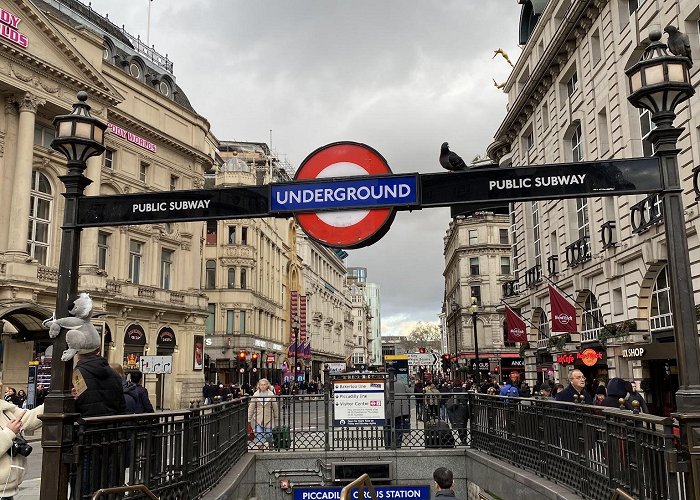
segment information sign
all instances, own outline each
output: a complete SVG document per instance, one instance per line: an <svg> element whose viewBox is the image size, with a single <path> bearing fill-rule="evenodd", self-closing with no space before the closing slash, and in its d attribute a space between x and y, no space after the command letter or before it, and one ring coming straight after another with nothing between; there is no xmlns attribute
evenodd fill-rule
<svg viewBox="0 0 700 500"><path fill-rule="evenodd" d="M424 500L430 500L430 486L424 485L419 485L415 486L374 486L377 500L401 499ZM338 487L310 488L295 488L293 490L293 500L340 500L342 488ZM360 498L359 489L352 490L350 498L354 499L358 499L362 498L366 500L370 498L369 490L365 490L364 495Z"/></svg>
<svg viewBox="0 0 700 500"><path fill-rule="evenodd" d="M433 365L437 363L439 358L437 354L433 353L408 353L408 366L418 366Z"/></svg>
<svg viewBox="0 0 700 500"><path fill-rule="evenodd" d="M140 356L140 371L145 374L168 374L172 373L172 364L173 356L159 356Z"/></svg>
<svg viewBox="0 0 700 500"><path fill-rule="evenodd" d="M350 426L383 426L385 422L385 402L384 389L385 381L381 379L348 379L333 381L334 407L334 425L343 427Z"/></svg>

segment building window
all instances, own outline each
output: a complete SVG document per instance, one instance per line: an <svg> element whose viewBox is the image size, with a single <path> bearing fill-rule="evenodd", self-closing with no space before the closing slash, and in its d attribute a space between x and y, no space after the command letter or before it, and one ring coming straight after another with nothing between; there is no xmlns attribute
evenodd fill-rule
<svg viewBox="0 0 700 500"><path fill-rule="evenodd" d="M612 309L614 315L620 315L624 313L622 288L617 288L613 289L612 300Z"/></svg>
<svg viewBox="0 0 700 500"><path fill-rule="evenodd" d="M167 290L171 290L171 274L173 261L174 251L162 249L161 254L161 288Z"/></svg>
<svg viewBox="0 0 700 500"><path fill-rule="evenodd" d="M539 215L538 202L536 201L531 202L532 220L533 242L533 250L534 262L536 266L541 266L541 240L539 219Z"/></svg>
<svg viewBox="0 0 700 500"><path fill-rule="evenodd" d="M175 175L171 175L170 178L170 182L169 189L170 191L174 191L178 188L179 178L179 177Z"/></svg>
<svg viewBox="0 0 700 500"><path fill-rule="evenodd" d="M47 148L50 148L50 145L53 140L55 136L55 132L54 128L44 126L37 124L34 129L34 144Z"/></svg>
<svg viewBox="0 0 700 500"><path fill-rule="evenodd" d="M474 276L480 274L479 263L479 258L477 257L471 257L470 260L470 275Z"/></svg>
<svg viewBox="0 0 700 500"><path fill-rule="evenodd" d="M571 154L572 162L579 162L583 160L582 136L581 126L579 122L574 129L570 139Z"/></svg>
<svg viewBox="0 0 700 500"><path fill-rule="evenodd" d="M216 286L216 264L215 260L206 260L205 287L207 289L214 289Z"/></svg>
<svg viewBox="0 0 700 500"><path fill-rule="evenodd" d="M567 96L570 97L574 94L577 89L578 82L576 70L573 73L568 79L566 83L567 91Z"/></svg>
<svg viewBox="0 0 700 500"><path fill-rule="evenodd" d="M98 245L97 261L98 269L103 270L107 270L107 266L109 243L109 233L98 231L98 240L97 247Z"/></svg>
<svg viewBox="0 0 700 500"><path fill-rule="evenodd" d="M666 330L673 327L673 314L670 307L671 302L670 293L670 286L668 282L666 266L659 273L655 282L652 294L652 298L650 318L650 331L655 331Z"/></svg>
<svg viewBox="0 0 700 500"><path fill-rule="evenodd" d="M141 263L143 251L143 243L134 240L130 240L130 248L129 271L129 279L135 284L140 284L140 279Z"/></svg>
<svg viewBox="0 0 700 500"><path fill-rule="evenodd" d="M48 179L45 175L33 169L32 175L29 222L27 248L27 253L41 264L46 265L48 260L49 238L49 230L51 221L52 189Z"/></svg>
<svg viewBox="0 0 700 500"><path fill-rule="evenodd" d="M482 305L481 288L481 287L476 285L470 287L471 291L471 297L472 297L477 300L476 301L477 306L478 305Z"/></svg>
<svg viewBox="0 0 700 500"><path fill-rule="evenodd" d="M508 231L507 229L499 229L499 243L505 245L509 244Z"/></svg>
<svg viewBox="0 0 700 500"><path fill-rule="evenodd" d="M524 140L525 149L529 151L534 145L534 134L532 130L530 130L525 137Z"/></svg>
<svg viewBox="0 0 700 500"><path fill-rule="evenodd" d="M236 242L236 226L229 226L228 231L228 243L231 244L235 244Z"/></svg>
<svg viewBox="0 0 700 500"><path fill-rule="evenodd" d="M235 334L234 333L235 315L235 310L227 310L226 313L227 320L226 321L226 334L231 335Z"/></svg>
<svg viewBox="0 0 700 500"><path fill-rule="evenodd" d="M599 29L592 34L590 41L591 57L593 66L600 62L602 58L602 48Z"/></svg>
<svg viewBox="0 0 700 500"><path fill-rule="evenodd" d="M644 2L644 0L628 0L629 13L630 15L634 13Z"/></svg>
<svg viewBox="0 0 700 500"><path fill-rule="evenodd" d="M510 275L511 273L511 266L510 257L505 256L501 256L500 258L500 262L501 274L504 275Z"/></svg>
<svg viewBox="0 0 700 500"><path fill-rule="evenodd" d="M248 233L248 228L244 226L241 229L241 244L243 245L247 245L248 243L248 237L247 239Z"/></svg>
<svg viewBox="0 0 700 500"><path fill-rule="evenodd" d="M216 304L212 303L208 303L208 314L205 325L205 333L208 335L213 335L215 331L215 322Z"/></svg>
<svg viewBox="0 0 700 500"><path fill-rule="evenodd" d="M594 295L591 292L586 299L583 310L581 322L581 341L593 341L598 339L598 335L603 325L603 317L596 299Z"/></svg>
<svg viewBox="0 0 700 500"><path fill-rule="evenodd" d="M597 124L598 144L599 154L602 155L609 151L609 139L608 122L607 113L605 108L601 109L597 116Z"/></svg>
<svg viewBox="0 0 700 500"><path fill-rule="evenodd" d="M469 245L476 245L478 242L478 231L476 230L469 230L468 234L469 240Z"/></svg>
<svg viewBox="0 0 700 500"><path fill-rule="evenodd" d="M545 312L541 310L538 325L538 340L545 340L549 339L550 335L550 326Z"/></svg>
<svg viewBox="0 0 700 500"><path fill-rule="evenodd" d="M240 280L241 288L243 289L247 288L246 277L247 279L246 272L246 268L241 268L240 273Z"/></svg>
<svg viewBox="0 0 700 500"><path fill-rule="evenodd" d="M142 77L143 72L141 67L138 63L134 62L131 62L129 66L129 74L134 78L140 80Z"/></svg>
<svg viewBox="0 0 700 500"><path fill-rule="evenodd" d="M655 152L653 144L648 138L649 134L656 126L651 120L651 115L650 111L639 109L640 120L640 124L642 140L643 154L646 157L653 156Z"/></svg>
<svg viewBox="0 0 700 500"><path fill-rule="evenodd" d="M171 87L169 83L165 80L161 80L159 84L159 90L162 95L167 96L165 97L170 96L171 91Z"/></svg>
<svg viewBox="0 0 700 500"><path fill-rule="evenodd" d="M227 288L231 289L235 288L235 267L234 269L233 267L228 269L227 274Z"/></svg>
<svg viewBox="0 0 700 500"><path fill-rule="evenodd" d="M581 239L589 235L588 201L587 198L577 198L576 201L577 227L578 227L578 238Z"/></svg>
<svg viewBox="0 0 700 500"><path fill-rule="evenodd" d="M246 333L246 312L242 309L239 314L239 322L240 330L239 330L242 335Z"/></svg>
<svg viewBox="0 0 700 500"><path fill-rule="evenodd" d="M147 163L142 162L140 163L139 174L139 179L142 183L147 181L148 169L149 167Z"/></svg>
<svg viewBox="0 0 700 500"><path fill-rule="evenodd" d="M542 129L546 131L549 127L549 116L547 103L542 106Z"/></svg>
<svg viewBox="0 0 700 500"><path fill-rule="evenodd" d="M207 230L206 228L206 245L217 245L217 221L211 221L211 220L206 223Z"/></svg>
<svg viewBox="0 0 700 500"><path fill-rule="evenodd" d="M113 169L114 167L114 161L115 151L110 149L106 149L104 155L104 162L103 166L106 168Z"/></svg>

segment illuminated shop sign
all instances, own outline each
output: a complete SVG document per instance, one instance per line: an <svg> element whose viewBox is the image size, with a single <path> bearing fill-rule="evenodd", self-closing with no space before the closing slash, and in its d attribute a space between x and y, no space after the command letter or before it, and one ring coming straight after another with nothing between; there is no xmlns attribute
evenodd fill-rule
<svg viewBox="0 0 700 500"><path fill-rule="evenodd" d="M107 125L110 131L116 135L128 141L152 152L156 154L156 145L147 140L120 127L112 123L108 123Z"/></svg>
<svg viewBox="0 0 700 500"><path fill-rule="evenodd" d="M21 19L13 14L3 9L0 9L0 36L23 48L27 48L28 44L28 38L18 30L18 26L21 21Z"/></svg>
<svg viewBox="0 0 700 500"><path fill-rule="evenodd" d="M594 366L598 364L605 363L606 359L605 352L590 348L588 348L579 352L573 353L565 353L561 354L556 357L556 362L561 365L569 365L573 364L589 366Z"/></svg>

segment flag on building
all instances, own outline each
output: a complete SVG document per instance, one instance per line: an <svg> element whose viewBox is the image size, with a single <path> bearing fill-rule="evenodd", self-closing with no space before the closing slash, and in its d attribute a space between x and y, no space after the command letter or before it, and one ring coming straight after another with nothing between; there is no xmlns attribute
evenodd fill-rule
<svg viewBox="0 0 700 500"><path fill-rule="evenodd" d="M526 342L527 340L526 325L524 319L506 304L505 307L505 313L508 342Z"/></svg>
<svg viewBox="0 0 700 500"><path fill-rule="evenodd" d="M549 291L551 311L551 329L552 333L572 333L577 331L576 316L576 311L574 306L553 286L549 284Z"/></svg>

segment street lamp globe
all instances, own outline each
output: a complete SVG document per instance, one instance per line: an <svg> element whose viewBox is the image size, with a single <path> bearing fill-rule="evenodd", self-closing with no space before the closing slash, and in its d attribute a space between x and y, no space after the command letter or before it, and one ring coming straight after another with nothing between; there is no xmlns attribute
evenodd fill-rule
<svg viewBox="0 0 700 500"><path fill-rule="evenodd" d="M69 114L56 116L53 121L55 129L55 137L50 146L64 155L70 164L79 164L85 168L85 163L90 157L102 154L105 149L104 144L104 135L107 125L90 114L91 107L87 104L88 94L81 90L77 94L78 102L73 105L73 112Z"/></svg>
<svg viewBox="0 0 700 500"><path fill-rule="evenodd" d="M453 314L457 312L458 311L460 307L459 304L458 305L456 301L453 301L450 307Z"/></svg>
<svg viewBox="0 0 700 500"><path fill-rule="evenodd" d="M471 297L471 303L470 308L469 308L471 313L473 314L477 312L479 307L477 298L475 297Z"/></svg>
<svg viewBox="0 0 700 500"><path fill-rule="evenodd" d="M668 120L669 124L675 117L675 109L677 105L691 97L695 92L690 80L689 70L692 63L687 57L669 54L667 45L661 42L661 31L653 30L649 36L651 43L645 50L639 61L626 71L629 80L630 90L629 100L635 107L647 109L652 113L652 119Z"/></svg>

